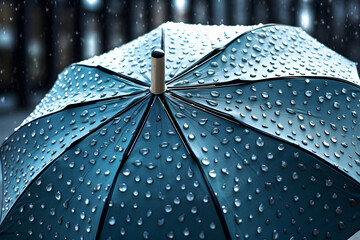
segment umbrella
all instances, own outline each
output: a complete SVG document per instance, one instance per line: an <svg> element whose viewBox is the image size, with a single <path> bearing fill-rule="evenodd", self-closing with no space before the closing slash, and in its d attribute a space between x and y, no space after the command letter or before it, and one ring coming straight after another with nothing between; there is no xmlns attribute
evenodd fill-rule
<svg viewBox="0 0 360 240"><path fill-rule="evenodd" d="M359 79L355 64L329 49L299 28L279 25L233 26L207 26L176 23L165 23L144 36L102 55L72 65L63 71L53 87L33 112L11 136L6 139L0 150L2 173L2 185L0 239L273 239L347 239L360 229L360 129L358 124L359 98Z"/></svg>

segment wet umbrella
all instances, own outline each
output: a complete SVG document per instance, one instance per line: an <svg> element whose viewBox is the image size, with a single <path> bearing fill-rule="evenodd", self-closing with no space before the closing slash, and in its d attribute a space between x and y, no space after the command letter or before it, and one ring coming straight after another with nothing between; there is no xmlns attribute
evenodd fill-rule
<svg viewBox="0 0 360 240"><path fill-rule="evenodd" d="M322 45L299 28L274 25L240 26L208 26L167 23L140 38L100 56L72 65L60 74L54 86L32 113L3 144L0 151L3 182L2 186L0 239L274 239L346 239L360 229L360 175L359 80L355 64Z"/></svg>

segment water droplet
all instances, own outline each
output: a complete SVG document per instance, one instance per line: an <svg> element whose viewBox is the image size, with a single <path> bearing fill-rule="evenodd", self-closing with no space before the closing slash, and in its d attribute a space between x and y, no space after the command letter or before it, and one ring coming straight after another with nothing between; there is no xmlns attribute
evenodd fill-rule
<svg viewBox="0 0 360 240"><path fill-rule="evenodd" d="M200 119L199 121L199 125L203 126L207 123L208 119Z"/></svg>
<svg viewBox="0 0 360 240"><path fill-rule="evenodd" d="M227 61L228 61L226 56L224 55L222 55L221 60L223 63L227 63Z"/></svg>
<svg viewBox="0 0 360 240"><path fill-rule="evenodd" d="M273 230L272 239L275 240L279 239L279 235L277 231L275 230Z"/></svg>
<svg viewBox="0 0 360 240"><path fill-rule="evenodd" d="M52 192L52 184L48 184L46 188L46 191L50 192L51 190Z"/></svg>
<svg viewBox="0 0 360 240"><path fill-rule="evenodd" d="M210 66L211 65L213 67L218 67L218 63L216 62L211 62Z"/></svg>
<svg viewBox="0 0 360 240"><path fill-rule="evenodd" d="M195 138L196 137L192 134L189 134L188 137L190 140L194 140Z"/></svg>
<svg viewBox="0 0 360 240"><path fill-rule="evenodd" d="M263 98L267 99L269 96L270 95L266 92L264 92L261 94Z"/></svg>
<svg viewBox="0 0 360 240"><path fill-rule="evenodd" d="M298 173L297 172L293 172L292 174L292 178L293 180L297 180L299 177Z"/></svg>
<svg viewBox="0 0 360 240"><path fill-rule="evenodd" d="M260 136L256 141L257 146L262 147L264 146L264 142Z"/></svg>
<svg viewBox="0 0 360 240"><path fill-rule="evenodd" d="M269 169L266 165L262 164L261 166L261 170L264 172L268 172L269 170Z"/></svg>
<svg viewBox="0 0 360 240"><path fill-rule="evenodd" d="M111 226L115 225L116 221L114 217L111 217L108 222L110 226L111 224Z"/></svg>
<svg viewBox="0 0 360 240"><path fill-rule="evenodd" d="M331 179L327 179L326 181L326 185L327 187L331 187L333 185L333 181Z"/></svg>
<svg viewBox="0 0 360 240"><path fill-rule="evenodd" d="M143 134L143 138L146 140L149 140L150 138L150 134L151 133L147 132Z"/></svg>
<svg viewBox="0 0 360 240"><path fill-rule="evenodd" d="M158 166L156 164L152 163L148 163L147 165L146 163L146 168L150 169L154 169Z"/></svg>
<svg viewBox="0 0 360 240"><path fill-rule="evenodd" d="M255 44L254 46L253 44L253 49L258 52L261 52L261 47Z"/></svg>
<svg viewBox="0 0 360 240"><path fill-rule="evenodd" d="M210 163L210 161L206 158L204 158L200 161L206 166L208 166Z"/></svg>
<svg viewBox="0 0 360 240"><path fill-rule="evenodd" d="M61 192L58 191L55 196L56 200L61 200Z"/></svg>
<svg viewBox="0 0 360 240"><path fill-rule="evenodd" d="M207 99L206 102L211 106L217 106L218 104L216 101Z"/></svg>
<svg viewBox="0 0 360 240"><path fill-rule="evenodd" d="M164 208L166 213L170 213L172 210L172 206L170 205L166 205L165 208Z"/></svg>
<svg viewBox="0 0 360 240"><path fill-rule="evenodd" d="M234 203L235 207L240 207L241 203L241 201L239 199L235 198Z"/></svg>
<svg viewBox="0 0 360 240"><path fill-rule="evenodd" d="M221 94L217 91L211 91L210 94L212 97L219 97L220 95Z"/></svg>
<svg viewBox="0 0 360 240"><path fill-rule="evenodd" d="M235 136L234 138L235 142L240 143L242 140L243 139L239 136Z"/></svg>
<svg viewBox="0 0 360 240"><path fill-rule="evenodd" d="M305 96L310 97L312 96L312 91L308 90L305 92Z"/></svg>
<svg viewBox="0 0 360 240"><path fill-rule="evenodd" d="M208 69L207 74L210 75L210 76L215 74L215 71L212 69Z"/></svg>
<svg viewBox="0 0 360 240"><path fill-rule="evenodd" d="M339 229L342 230L346 227L345 226L344 222L340 221L339 220L338 225Z"/></svg>
<svg viewBox="0 0 360 240"><path fill-rule="evenodd" d="M165 148L169 146L169 143L167 142L161 142L160 145L161 148Z"/></svg>
<svg viewBox="0 0 360 240"><path fill-rule="evenodd" d="M119 191L122 192L126 192L127 188L127 185L124 183L122 183L119 188Z"/></svg>
<svg viewBox="0 0 360 240"><path fill-rule="evenodd" d="M195 195L191 192L189 192L186 197L188 201L193 201L195 197Z"/></svg>
<svg viewBox="0 0 360 240"><path fill-rule="evenodd" d="M151 151L147 148L143 148L139 150L139 151L142 156L145 156Z"/></svg>
<svg viewBox="0 0 360 240"><path fill-rule="evenodd" d="M175 115L176 117L182 119L180 118L185 118L186 116L184 114L180 113L176 113Z"/></svg>
<svg viewBox="0 0 360 240"><path fill-rule="evenodd" d="M215 170L210 170L212 171L208 171L210 172L208 173L211 178L216 178L216 175Z"/></svg>
<svg viewBox="0 0 360 240"><path fill-rule="evenodd" d="M258 208L258 210L261 214L264 210L264 205L265 204L261 203Z"/></svg>

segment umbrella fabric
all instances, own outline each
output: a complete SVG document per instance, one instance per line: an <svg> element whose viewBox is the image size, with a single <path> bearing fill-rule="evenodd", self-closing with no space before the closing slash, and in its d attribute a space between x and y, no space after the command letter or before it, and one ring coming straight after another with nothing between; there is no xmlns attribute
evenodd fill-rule
<svg viewBox="0 0 360 240"><path fill-rule="evenodd" d="M0 239L229 239L346 239L359 230L360 166L358 118L359 98L359 80L355 64L322 45L299 28L273 25L241 26L208 26L166 23L144 36L100 56L74 64L61 73L54 86L32 113L12 135L5 140L0 150L3 181L2 185ZM165 72L167 90L164 94L155 95L149 92L151 52L157 48L164 48L166 61Z"/></svg>

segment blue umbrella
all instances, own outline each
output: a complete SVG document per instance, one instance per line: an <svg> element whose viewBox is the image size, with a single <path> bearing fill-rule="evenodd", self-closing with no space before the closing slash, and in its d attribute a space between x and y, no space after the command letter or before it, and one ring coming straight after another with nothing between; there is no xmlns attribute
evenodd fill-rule
<svg viewBox="0 0 360 240"><path fill-rule="evenodd" d="M355 64L329 49L298 28L278 25L234 26L208 26L167 23L133 41L102 55L71 65L60 74L54 86L32 113L1 146L2 185L0 239L247 239L347 239L360 229L360 129L358 124L359 98L359 79Z"/></svg>

